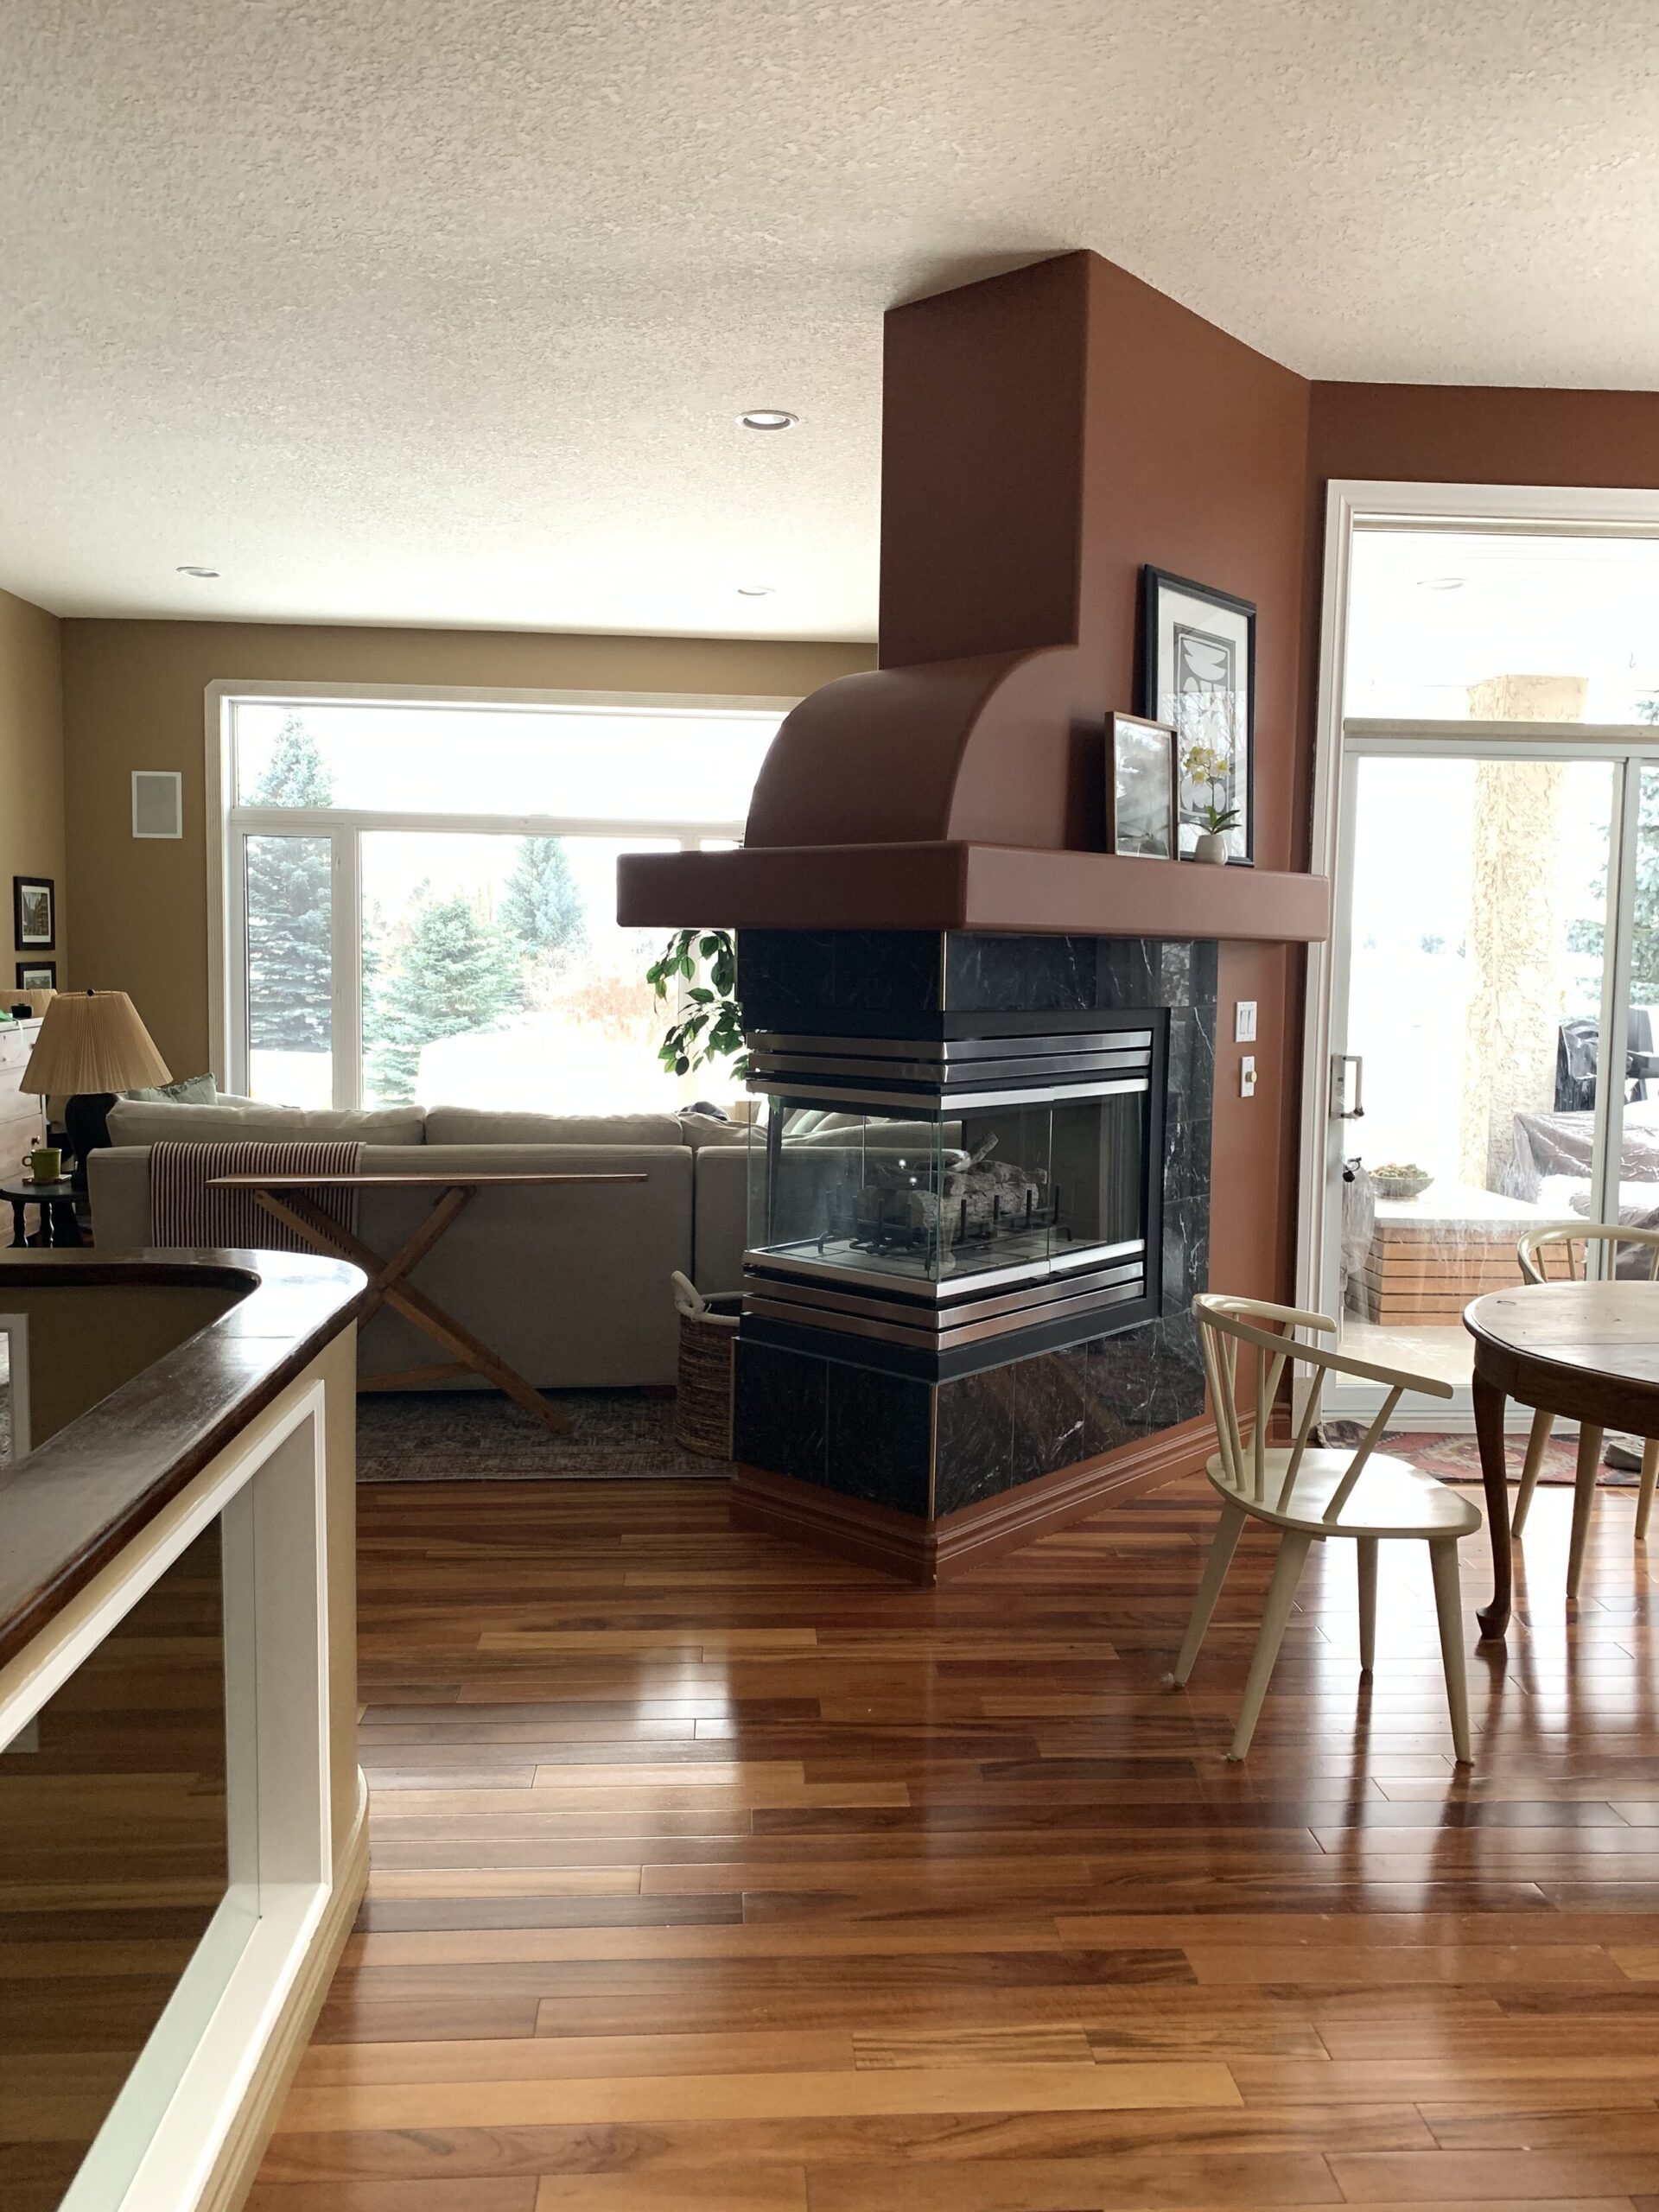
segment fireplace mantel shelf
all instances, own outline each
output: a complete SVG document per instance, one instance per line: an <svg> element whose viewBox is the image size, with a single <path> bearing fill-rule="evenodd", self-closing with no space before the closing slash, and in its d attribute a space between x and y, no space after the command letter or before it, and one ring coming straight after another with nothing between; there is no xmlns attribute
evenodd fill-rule
<svg viewBox="0 0 1659 2212"><path fill-rule="evenodd" d="M1104 854L960 842L878 845L749 848L727 851L623 855L619 863L618 920L625 926L977 931L1299 943L1324 941L1331 931L1329 880L1305 874L1122 858Z"/></svg>

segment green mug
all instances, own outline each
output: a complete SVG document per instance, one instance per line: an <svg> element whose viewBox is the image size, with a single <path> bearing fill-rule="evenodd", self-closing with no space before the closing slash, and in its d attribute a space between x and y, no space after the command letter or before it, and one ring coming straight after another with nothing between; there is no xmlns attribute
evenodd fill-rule
<svg viewBox="0 0 1659 2212"><path fill-rule="evenodd" d="M55 1182L62 1178L62 1154L60 1148L42 1147L34 1149L26 1156L32 1179L40 1184Z"/></svg>

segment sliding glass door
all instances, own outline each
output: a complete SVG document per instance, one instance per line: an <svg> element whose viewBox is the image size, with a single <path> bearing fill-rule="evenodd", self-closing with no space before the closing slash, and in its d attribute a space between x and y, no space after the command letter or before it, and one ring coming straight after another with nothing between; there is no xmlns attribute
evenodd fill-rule
<svg viewBox="0 0 1659 2212"><path fill-rule="evenodd" d="M1562 1219L1659 1225L1659 656L1643 610L1659 601L1659 547L1653 539L1391 529L1370 540L1354 532L1338 804L1319 1302L1340 1318L1343 1347L1357 1356L1440 1376L1455 1387L1453 1402L1408 1401L1401 1421L1466 1426L1471 1346L1460 1317L1471 1298L1519 1283L1516 1242L1529 1226ZM1369 1414L1381 1392L1355 1382L1326 1393L1333 1415Z"/></svg>

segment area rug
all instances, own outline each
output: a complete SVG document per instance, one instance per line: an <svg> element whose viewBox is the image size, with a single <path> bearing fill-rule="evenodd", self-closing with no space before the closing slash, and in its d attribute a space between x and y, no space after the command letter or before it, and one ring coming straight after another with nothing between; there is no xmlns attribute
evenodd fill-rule
<svg viewBox="0 0 1659 2212"><path fill-rule="evenodd" d="M1479 1484L1483 1481L1478 1440L1472 1433L1386 1431L1380 1447L1442 1480L1452 1484ZM1576 1478L1577 1436L1551 1439L1539 1474L1541 1484L1573 1486ZM1336 1447L1357 1444L1364 1430L1359 1422L1333 1421L1321 1424L1318 1433L1323 1443ZM1509 1481L1519 1483L1528 1440L1524 1432L1505 1437ZM1640 1473L1603 1466L1599 1469L1599 1487L1636 1487Z"/></svg>
<svg viewBox="0 0 1659 2212"><path fill-rule="evenodd" d="M550 1392L548 1395L571 1420L569 1434L555 1435L502 1396L482 1392L363 1394L358 1401L358 1480L365 1484L486 1480L569 1480L636 1478L724 1478L731 1464L686 1452L674 1440L675 1397L671 1390L584 1389Z"/></svg>

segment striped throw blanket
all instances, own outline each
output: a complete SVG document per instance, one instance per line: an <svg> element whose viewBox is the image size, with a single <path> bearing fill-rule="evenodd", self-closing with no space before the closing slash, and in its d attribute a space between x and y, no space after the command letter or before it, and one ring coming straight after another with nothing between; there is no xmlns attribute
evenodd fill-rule
<svg viewBox="0 0 1659 2212"><path fill-rule="evenodd" d="M362 1147L353 1140L299 1141L162 1141L151 1145L149 1160L150 1239L156 1246L245 1249L315 1253L318 1247L267 1212L250 1190L207 1189L209 1179L226 1175L353 1174L359 1172ZM325 1188L304 1195L346 1229L355 1229L356 1191Z"/></svg>

